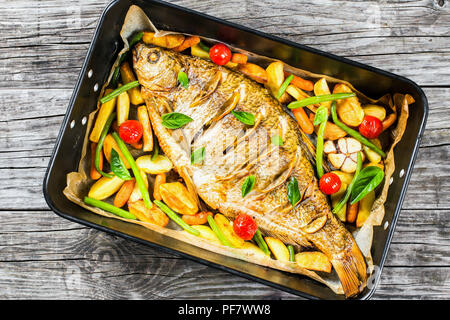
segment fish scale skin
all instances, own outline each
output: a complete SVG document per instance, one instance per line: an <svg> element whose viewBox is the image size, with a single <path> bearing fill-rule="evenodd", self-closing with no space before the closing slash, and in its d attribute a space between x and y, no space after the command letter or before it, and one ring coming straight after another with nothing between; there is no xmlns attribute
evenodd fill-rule
<svg viewBox="0 0 450 320"><path fill-rule="evenodd" d="M268 90L241 74L196 57L192 57L159 48L138 44L133 52L134 69L142 86L142 93L148 107L152 124L163 151L174 163L175 168L186 167L197 189L199 196L210 206L232 219L242 212L254 217L260 229L281 239L286 243L308 246L312 244L327 255L334 265L345 264L345 273L357 273L353 264L346 266L347 260L352 260L353 251L356 250L356 261L361 264L357 247L351 234L331 212L326 196L320 192L312 165L307 159L302 148L302 142L297 124L283 109L280 103L271 96ZM236 110L262 115L262 120L255 132L235 148L226 153L220 152L229 141L237 138L252 128L241 123L232 114L228 114L216 123L212 123L209 127L204 127L209 121L223 112L223 105L236 89L241 95ZM292 208L287 197L287 180L267 194L261 192L285 172L286 168L295 160L296 165L290 174L297 179L301 193L312 184L313 188L312 195ZM254 136L261 137L261 152L255 152L261 156L270 145L270 137L275 134L280 134L284 143L272 154L258 161L241 174L226 180L221 178L234 172L242 163L249 163L251 157L255 158L255 153L242 155L242 150L256 149ZM185 125L182 129L170 130L163 126L159 107L155 101L154 96L163 97L169 101L174 112L180 112L191 117L193 121ZM173 133L182 131L191 152L201 146L195 143L206 144L204 164L191 165L189 151L174 140ZM204 103L193 107L189 107L200 95L219 71L223 80ZM323 215L327 215L327 221L322 229L312 234L308 234L302 231L302 227ZM241 195L241 185L248 174L254 174L256 178L255 188L244 199ZM167 73L175 75L181 69L188 75L189 83L188 90L173 82ZM159 62L150 65L146 58L154 50L161 52ZM192 146L191 139L202 129ZM229 165L226 160L234 158L236 163ZM365 275L359 274L357 276L364 283ZM221 130L212 131L218 126L223 126ZM365 273L365 266L359 271ZM208 148L208 144L214 147Z"/></svg>

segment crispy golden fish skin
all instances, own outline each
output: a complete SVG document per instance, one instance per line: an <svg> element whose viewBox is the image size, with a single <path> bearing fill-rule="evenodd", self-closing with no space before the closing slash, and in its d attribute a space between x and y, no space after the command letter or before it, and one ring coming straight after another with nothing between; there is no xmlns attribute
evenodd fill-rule
<svg viewBox="0 0 450 320"><path fill-rule="evenodd" d="M284 111L282 106L264 87L241 74L202 59L139 43L133 51L133 65L142 87L142 94L147 105L153 128L163 151L173 162L178 172L186 173L183 177L187 184L191 185L206 204L232 219L241 213L249 214L255 219L260 229L267 234L277 237L289 244L315 247L327 255L339 277L347 297L357 295L366 285L366 265L362 254L351 234L332 213L326 197L319 189L312 165L307 159L303 141L296 122ZM176 111L194 119L180 129L171 130L162 125L161 115ZM292 176L297 179L301 197L300 201L293 207L288 200L288 183ZM254 125L244 124L232 114L231 110L248 112L254 115ZM240 188L249 175L255 175L254 189L243 199ZM191 163L191 153L203 147L205 156L201 163ZM179 71L185 71L190 83L187 89L179 84L177 78ZM279 135L284 143L280 146L273 145L271 138L275 135ZM323 225L317 221L326 221Z"/></svg>

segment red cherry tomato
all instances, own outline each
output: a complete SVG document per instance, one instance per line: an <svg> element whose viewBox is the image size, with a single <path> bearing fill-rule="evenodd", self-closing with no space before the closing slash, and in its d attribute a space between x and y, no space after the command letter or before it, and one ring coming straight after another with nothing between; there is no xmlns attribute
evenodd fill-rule
<svg viewBox="0 0 450 320"><path fill-rule="evenodd" d="M245 240L251 240L253 237L257 229L257 225L253 218L250 216L246 214L241 214L234 220L233 224L233 228L236 234L240 237Z"/></svg>
<svg viewBox="0 0 450 320"><path fill-rule="evenodd" d="M219 43L211 47L211 48L209 52L210 57L212 61L218 65L223 65L227 64L230 60L232 56L230 49L225 45L221 43Z"/></svg>
<svg viewBox="0 0 450 320"><path fill-rule="evenodd" d="M122 123L119 128L119 135L120 137L124 142L129 144L136 143L140 140L143 134L143 128L139 121L135 120L127 120Z"/></svg>
<svg viewBox="0 0 450 320"><path fill-rule="evenodd" d="M381 120L373 116L366 115L363 119L363 120L359 127L359 132L364 136L370 139L376 138L381 134L383 126Z"/></svg>
<svg viewBox="0 0 450 320"><path fill-rule="evenodd" d="M320 190L324 193L328 195L334 194L335 193L340 189L341 185L341 181L338 175L337 175L333 173L326 173L320 178L319 183Z"/></svg>

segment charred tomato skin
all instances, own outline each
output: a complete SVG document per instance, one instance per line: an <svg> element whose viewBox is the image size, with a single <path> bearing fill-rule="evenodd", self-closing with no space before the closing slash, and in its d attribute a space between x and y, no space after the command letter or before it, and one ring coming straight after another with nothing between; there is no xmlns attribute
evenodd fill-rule
<svg viewBox="0 0 450 320"><path fill-rule="evenodd" d="M340 190L341 185L341 181L339 177L339 176L334 173L326 173L320 178L319 183L320 190L324 193L328 195L334 194L335 193Z"/></svg>
<svg viewBox="0 0 450 320"><path fill-rule="evenodd" d="M257 228L257 225L254 219L250 216L246 214L239 214L233 223L233 229L237 235L241 238L245 240L251 240L256 232Z"/></svg>
<svg viewBox="0 0 450 320"><path fill-rule="evenodd" d="M136 143L140 140L143 134L143 128L140 122L136 120L127 120L122 123L119 128L119 135L120 137L124 142L129 144Z"/></svg>
<svg viewBox="0 0 450 320"><path fill-rule="evenodd" d="M224 65L228 63L231 60L232 54L229 48L225 45L221 43L218 43L211 47L209 53L211 59L215 64L220 65Z"/></svg>
<svg viewBox="0 0 450 320"><path fill-rule="evenodd" d="M383 126L381 120L373 116L367 115L363 118L362 122L359 126L359 132L364 136L367 138L372 139L376 138L381 134Z"/></svg>

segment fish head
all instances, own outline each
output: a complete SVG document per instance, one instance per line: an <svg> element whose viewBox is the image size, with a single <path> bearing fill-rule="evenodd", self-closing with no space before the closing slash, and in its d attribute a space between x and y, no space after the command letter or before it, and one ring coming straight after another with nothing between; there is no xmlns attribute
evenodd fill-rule
<svg viewBox="0 0 450 320"><path fill-rule="evenodd" d="M133 51L133 66L138 78L140 84L150 90L159 91L169 90L178 84L178 74L182 67L182 63L173 52L159 47L138 43Z"/></svg>

